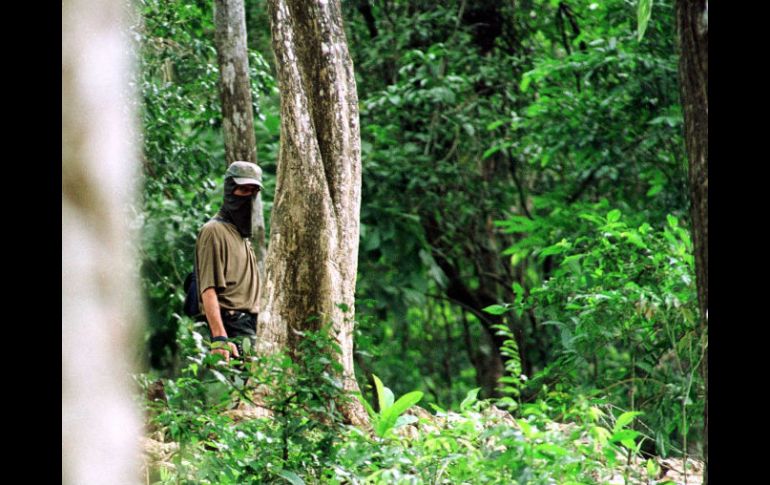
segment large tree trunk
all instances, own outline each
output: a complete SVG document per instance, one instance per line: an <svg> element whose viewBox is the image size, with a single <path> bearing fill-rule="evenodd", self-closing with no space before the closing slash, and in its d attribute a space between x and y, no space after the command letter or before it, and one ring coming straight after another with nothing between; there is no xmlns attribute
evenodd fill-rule
<svg viewBox="0 0 770 485"><path fill-rule="evenodd" d="M708 327L708 2L704 0L677 0L676 10L680 49L679 73L684 114L685 138L689 162L689 180L691 199L692 233L694 246L697 286L702 329L706 334ZM704 485L708 479L708 349L703 360L703 375L706 386L706 393L704 419Z"/></svg>
<svg viewBox="0 0 770 485"><path fill-rule="evenodd" d="M353 365L353 310L358 256L361 172L358 103L352 62L348 50L338 1L269 0L268 4L271 20L272 38L281 95L281 142L267 266L266 291L262 294L258 330L260 343L268 353L286 346L292 350L300 337L292 331L317 327L319 323L333 322L336 336L342 349L341 362L344 368L344 386L348 391L359 392ZM364 425L368 420L362 406L357 401L343 410L349 422ZM343 313L337 304L346 304L350 310ZM320 320L307 322L311 316L321 316Z"/></svg>
<svg viewBox="0 0 770 485"><path fill-rule="evenodd" d="M130 359L138 340L136 333L142 312L139 304L136 266L129 243L132 239L125 220L127 206L132 202L137 178L133 112L129 113L132 103L126 98L131 61L128 57L127 34L124 3L87 0L65 0L62 5L62 387L62 483L76 484L109 482L119 484L139 483L139 447L140 419L131 396Z"/></svg>
<svg viewBox="0 0 770 485"><path fill-rule="evenodd" d="M253 120L253 112L250 85L245 15L243 0L215 0L214 11L216 31L215 35L220 73L220 98L222 107L225 151L227 166L236 161L245 161L257 163L257 154ZM260 282L264 282L265 242L265 227L261 194L257 194L252 219L253 245L259 268Z"/></svg>

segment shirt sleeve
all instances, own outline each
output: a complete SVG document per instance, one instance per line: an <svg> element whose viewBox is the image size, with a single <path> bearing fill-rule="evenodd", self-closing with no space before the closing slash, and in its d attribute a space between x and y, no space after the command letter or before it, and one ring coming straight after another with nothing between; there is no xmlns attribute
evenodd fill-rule
<svg viewBox="0 0 770 485"><path fill-rule="evenodd" d="M219 235L214 226L208 224L203 226L196 242L196 268L199 295L205 290L212 287L218 290L226 288L225 271L225 253L224 242L220 233Z"/></svg>

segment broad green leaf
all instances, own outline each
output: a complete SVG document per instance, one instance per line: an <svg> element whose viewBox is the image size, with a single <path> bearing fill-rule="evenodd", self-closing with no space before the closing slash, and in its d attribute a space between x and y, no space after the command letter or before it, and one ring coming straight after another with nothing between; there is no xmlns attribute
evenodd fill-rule
<svg viewBox="0 0 770 485"><path fill-rule="evenodd" d="M512 398L507 396L505 397L500 398L496 401L496 405L499 407L514 409L518 407L518 403Z"/></svg>
<svg viewBox="0 0 770 485"><path fill-rule="evenodd" d="M664 186L662 185L653 185L648 191L645 196L651 197L657 194L662 191Z"/></svg>
<svg viewBox="0 0 770 485"><path fill-rule="evenodd" d="M296 473L286 470L282 470L276 473L293 485L304 485L305 483Z"/></svg>
<svg viewBox="0 0 770 485"><path fill-rule="evenodd" d="M420 391L413 391L402 396L388 409L393 412L397 415L400 415L412 406L418 402L422 399L424 393Z"/></svg>
<svg viewBox="0 0 770 485"><path fill-rule="evenodd" d="M647 245L646 245L638 234L634 232L630 232L632 233L626 233L627 240L638 247L645 249L647 248Z"/></svg>
<svg viewBox="0 0 770 485"><path fill-rule="evenodd" d="M384 387L380 379L376 375L372 374L375 385L380 413L384 410L385 406L384 393Z"/></svg>
<svg viewBox="0 0 770 485"><path fill-rule="evenodd" d="M442 414L446 414L446 410L442 408L434 403L429 403L429 406L437 413Z"/></svg>
<svg viewBox="0 0 770 485"><path fill-rule="evenodd" d="M398 417L410 407L420 401L423 396L422 391L413 391L402 396L390 407L381 413L381 419L375 429L378 435L382 437L386 435L388 431L394 427Z"/></svg>
<svg viewBox="0 0 770 485"><path fill-rule="evenodd" d="M620 441L622 445L626 447L628 449L634 450L636 448L636 444L633 439L629 438Z"/></svg>
<svg viewBox="0 0 770 485"><path fill-rule="evenodd" d="M593 214L587 213L580 213L579 217L601 225L602 225L606 222L599 217Z"/></svg>
<svg viewBox="0 0 770 485"><path fill-rule="evenodd" d="M520 302L524 299L525 293L524 288L518 282L514 282L512 285L512 289L514 293L516 302Z"/></svg>
<svg viewBox="0 0 770 485"><path fill-rule="evenodd" d="M668 214L670 215L667 215L667 219L669 226L673 229L677 228L678 226L678 219L672 215Z"/></svg>
<svg viewBox="0 0 770 485"><path fill-rule="evenodd" d="M657 476L660 470L660 466L656 463L656 461L652 459L648 459L646 465L646 469L647 473L650 478L653 478Z"/></svg>
<svg viewBox="0 0 770 485"><path fill-rule="evenodd" d="M389 407L393 406L394 400L394 395L391 389L387 387L384 387L384 397L386 408L391 408Z"/></svg>
<svg viewBox="0 0 770 485"><path fill-rule="evenodd" d="M610 467L615 466L618 460L616 453L616 448L609 446L604 448L603 453L605 458L610 466Z"/></svg>
<svg viewBox="0 0 770 485"><path fill-rule="evenodd" d="M359 400L364 406L368 413L371 418L373 418L377 415L371 405L366 401L361 394L356 394L356 396Z"/></svg>
<svg viewBox="0 0 770 485"><path fill-rule="evenodd" d="M571 249L572 245L566 239L562 239L559 243L554 244L543 249L538 255L541 260L550 255L554 255L561 254Z"/></svg>
<svg viewBox="0 0 770 485"><path fill-rule="evenodd" d="M641 42L647 27L649 21L651 17L652 0L639 0L638 9L638 27L637 29L638 41Z"/></svg>
<svg viewBox="0 0 770 485"><path fill-rule="evenodd" d="M399 416L395 423L394 428L397 428L406 425L411 424L418 421L417 417L413 415L401 415L403 416Z"/></svg>
<svg viewBox="0 0 770 485"><path fill-rule="evenodd" d="M631 422L632 422L635 417L644 413L637 411L630 411L622 414L617 420L613 429L613 433L614 433L622 429Z"/></svg>
<svg viewBox="0 0 770 485"><path fill-rule="evenodd" d="M616 442L633 441L640 433L634 430L628 429L621 429L620 431L614 432L609 441Z"/></svg>
<svg viewBox="0 0 770 485"><path fill-rule="evenodd" d="M491 305L483 309L483 311L494 315L499 315L504 314L507 310L506 306L496 304L495 305Z"/></svg>
<svg viewBox="0 0 770 485"><path fill-rule="evenodd" d="M617 222L620 218L621 214L621 211L617 209L614 209L607 214L607 221L611 223L613 222Z"/></svg>
<svg viewBox="0 0 770 485"><path fill-rule="evenodd" d="M573 270L578 271L580 270L580 264L579 260L585 256L585 254L575 254L568 256L562 261L561 266L570 266Z"/></svg>
<svg viewBox="0 0 770 485"><path fill-rule="evenodd" d="M227 385L229 385L229 383L225 377L222 373L214 369L211 369L211 371L216 378L218 380L223 383Z"/></svg>
<svg viewBox="0 0 770 485"><path fill-rule="evenodd" d="M498 144L488 149L483 153L482 158L483 159L485 159L492 155L498 151L505 149L511 146L511 142L503 142L505 143Z"/></svg>
<svg viewBox="0 0 770 485"><path fill-rule="evenodd" d="M474 388L468 392L464 400L462 401L460 406L461 410L465 410L474 404L477 400L477 395L481 388Z"/></svg>
<svg viewBox="0 0 770 485"><path fill-rule="evenodd" d="M378 398L378 402L380 409L380 414L382 414L386 409L390 408L393 404L394 397L392 391L388 388L384 386L382 382L377 376L373 374L373 378L375 382Z"/></svg>
<svg viewBox="0 0 770 485"><path fill-rule="evenodd" d="M520 394L520 390L517 388L510 386L502 386L504 387L498 389L504 393L506 393L518 397Z"/></svg>

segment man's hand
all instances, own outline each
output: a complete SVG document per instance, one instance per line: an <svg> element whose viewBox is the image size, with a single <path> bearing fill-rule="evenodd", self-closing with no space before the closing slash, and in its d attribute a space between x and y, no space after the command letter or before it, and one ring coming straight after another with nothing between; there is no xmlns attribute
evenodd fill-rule
<svg viewBox="0 0 770 485"><path fill-rule="evenodd" d="M209 287L203 291L201 296L205 314L207 318L211 332L214 337L220 336L227 337L221 317L220 309L215 288ZM212 353L224 356L226 362L229 362L230 354L236 357L240 357L235 343L227 342L227 346L222 346L212 349Z"/></svg>
<svg viewBox="0 0 770 485"><path fill-rule="evenodd" d="M216 354L224 356L225 362L229 362L231 353L235 357L240 357L236 345L232 342L227 342L227 348L220 347L212 349L212 354Z"/></svg>

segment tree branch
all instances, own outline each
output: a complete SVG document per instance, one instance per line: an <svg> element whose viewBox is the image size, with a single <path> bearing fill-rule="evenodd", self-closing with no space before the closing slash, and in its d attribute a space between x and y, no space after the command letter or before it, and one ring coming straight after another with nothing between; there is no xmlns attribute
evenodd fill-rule
<svg viewBox="0 0 770 485"><path fill-rule="evenodd" d="M370 37L372 40L378 36L378 32L375 20L369 0L358 0L356 7L361 14L364 18L369 31Z"/></svg>
<svg viewBox="0 0 770 485"><path fill-rule="evenodd" d="M529 211L523 186L521 183L516 170L516 166L520 162L514 157L509 155L509 166L510 172L518 191L519 195L520 203L521 207L525 214L530 220L535 220Z"/></svg>

